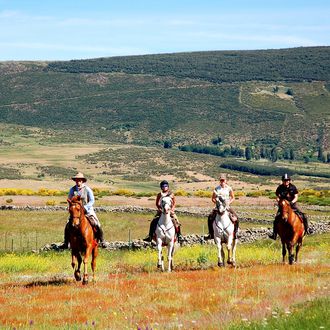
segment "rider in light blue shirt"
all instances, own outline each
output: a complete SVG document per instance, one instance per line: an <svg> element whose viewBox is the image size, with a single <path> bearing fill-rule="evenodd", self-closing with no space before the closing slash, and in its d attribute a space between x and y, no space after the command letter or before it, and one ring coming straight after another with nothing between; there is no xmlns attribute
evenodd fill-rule
<svg viewBox="0 0 330 330"><path fill-rule="evenodd" d="M86 212L86 216L91 224L96 230L95 234L97 239L102 247L107 247L103 237L103 231L99 220L95 212L93 207L95 200L94 195L92 189L85 184L87 180L82 173L77 173L77 175L71 178L76 182L75 186L71 187L68 195L68 199L72 199L72 197L76 196L80 196L85 210ZM71 224L71 218L66 225L64 235L64 242L61 247L62 249L68 248L70 234Z"/></svg>

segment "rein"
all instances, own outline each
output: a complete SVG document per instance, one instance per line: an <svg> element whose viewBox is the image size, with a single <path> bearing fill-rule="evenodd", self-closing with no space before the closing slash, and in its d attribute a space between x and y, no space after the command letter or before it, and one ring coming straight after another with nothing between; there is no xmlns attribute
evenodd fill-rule
<svg viewBox="0 0 330 330"><path fill-rule="evenodd" d="M165 227L165 231L159 224L159 222L157 225L163 233L165 236L166 232L167 232L174 227L173 223L172 226L166 229Z"/></svg>
<svg viewBox="0 0 330 330"><path fill-rule="evenodd" d="M222 231L226 231L226 230L231 224L230 222L226 227L222 229L222 228L218 226L217 221L215 221L216 227L220 229Z"/></svg>

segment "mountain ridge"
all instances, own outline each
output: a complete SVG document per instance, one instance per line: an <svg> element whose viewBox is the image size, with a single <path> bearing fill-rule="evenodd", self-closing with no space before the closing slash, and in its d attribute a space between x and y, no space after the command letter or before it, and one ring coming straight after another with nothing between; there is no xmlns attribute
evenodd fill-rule
<svg viewBox="0 0 330 330"><path fill-rule="evenodd" d="M320 147L325 151L329 150L330 96L330 46L317 47L304 47L275 50L201 52L115 57L83 60L40 62L0 62L0 123L22 125L51 130L63 140L70 138L70 131L78 130L82 140L164 146L164 141L170 141L172 146L192 144L210 145L213 138L220 136L224 145L246 147L292 148L299 154L315 154ZM259 141L272 140L270 144Z"/></svg>

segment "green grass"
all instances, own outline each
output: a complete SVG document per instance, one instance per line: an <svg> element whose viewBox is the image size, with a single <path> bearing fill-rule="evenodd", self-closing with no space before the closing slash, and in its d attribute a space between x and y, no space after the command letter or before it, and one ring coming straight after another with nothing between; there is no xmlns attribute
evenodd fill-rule
<svg viewBox="0 0 330 330"><path fill-rule="evenodd" d="M328 316L328 312L330 301L330 297L325 297L292 306L286 311L274 312L271 318L266 318L262 321L246 322L230 326L226 329L230 330L241 329L247 330L252 329L257 330L261 329L280 330L289 330L304 329L308 330L325 329L329 329L330 325L330 320Z"/></svg>
<svg viewBox="0 0 330 330"><path fill-rule="evenodd" d="M64 228L68 218L68 213L65 211L26 211L2 210L0 213L0 251L26 252L39 249L47 244L54 242L62 242ZM143 213L99 212L98 215L102 225L106 241L123 241L128 242L129 238L133 240L143 238L148 234L150 222L153 218L156 212ZM178 214L182 227L182 231L183 235L196 234L202 235L207 233L208 229L207 224L207 217L195 216L190 216ZM236 206L236 211L245 215L257 219L266 219L271 220L274 214L274 209L261 208L254 210L245 207ZM240 229L269 227L269 224L248 223L240 222ZM313 210L311 216L314 221L320 216L324 217L324 212Z"/></svg>
<svg viewBox="0 0 330 330"><path fill-rule="evenodd" d="M50 275L56 273L71 273L70 251L65 250L60 252L24 253L2 253L0 260L0 273L8 274L36 274L34 275L46 274ZM152 272L156 271L157 253L156 249L151 249L132 251L108 251L100 249L100 253L97 259L97 266L99 274L121 272L125 273L136 272ZM252 267L258 265L266 265L280 263L282 259L280 242L273 243L271 240L261 240L248 244L238 244L236 253L237 265L240 268ZM203 269L215 267L217 263L217 248L213 245L195 245L188 247L182 247L176 248L174 260L176 270L186 270ZM305 239L300 254L300 260L312 259L308 262L327 264L330 259L330 233L320 235L310 236ZM316 259L315 257L315 250L319 251Z"/></svg>
<svg viewBox="0 0 330 330"><path fill-rule="evenodd" d="M219 269L216 265L216 247L203 245L177 249L174 257L175 271L170 274L158 272L156 266L157 251L153 249L142 251L109 251L101 250L97 262L96 283L85 286L73 281L70 251L37 253L1 253L0 258L0 284L2 308L0 319L2 329L25 328L56 329L105 328L122 329L147 328L164 329L194 328L207 329L218 329L220 324L222 329L318 329L327 328L329 324L326 318L329 301L327 296L330 234L306 237L301 254L301 262L295 266L281 265L281 251L279 242L274 243L269 240L260 241L252 244L240 244L237 249L237 269L229 268ZM87 301L89 308L85 307Z"/></svg>

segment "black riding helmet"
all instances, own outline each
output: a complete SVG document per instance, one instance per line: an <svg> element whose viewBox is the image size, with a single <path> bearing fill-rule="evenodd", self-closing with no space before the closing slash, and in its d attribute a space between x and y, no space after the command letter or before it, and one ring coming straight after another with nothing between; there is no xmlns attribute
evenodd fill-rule
<svg viewBox="0 0 330 330"><path fill-rule="evenodd" d="M166 185L169 186L169 185L168 181L165 180L161 181L160 186L160 188L161 188Z"/></svg>
<svg viewBox="0 0 330 330"><path fill-rule="evenodd" d="M282 176L282 181L291 181L291 180L290 176L286 173Z"/></svg>

